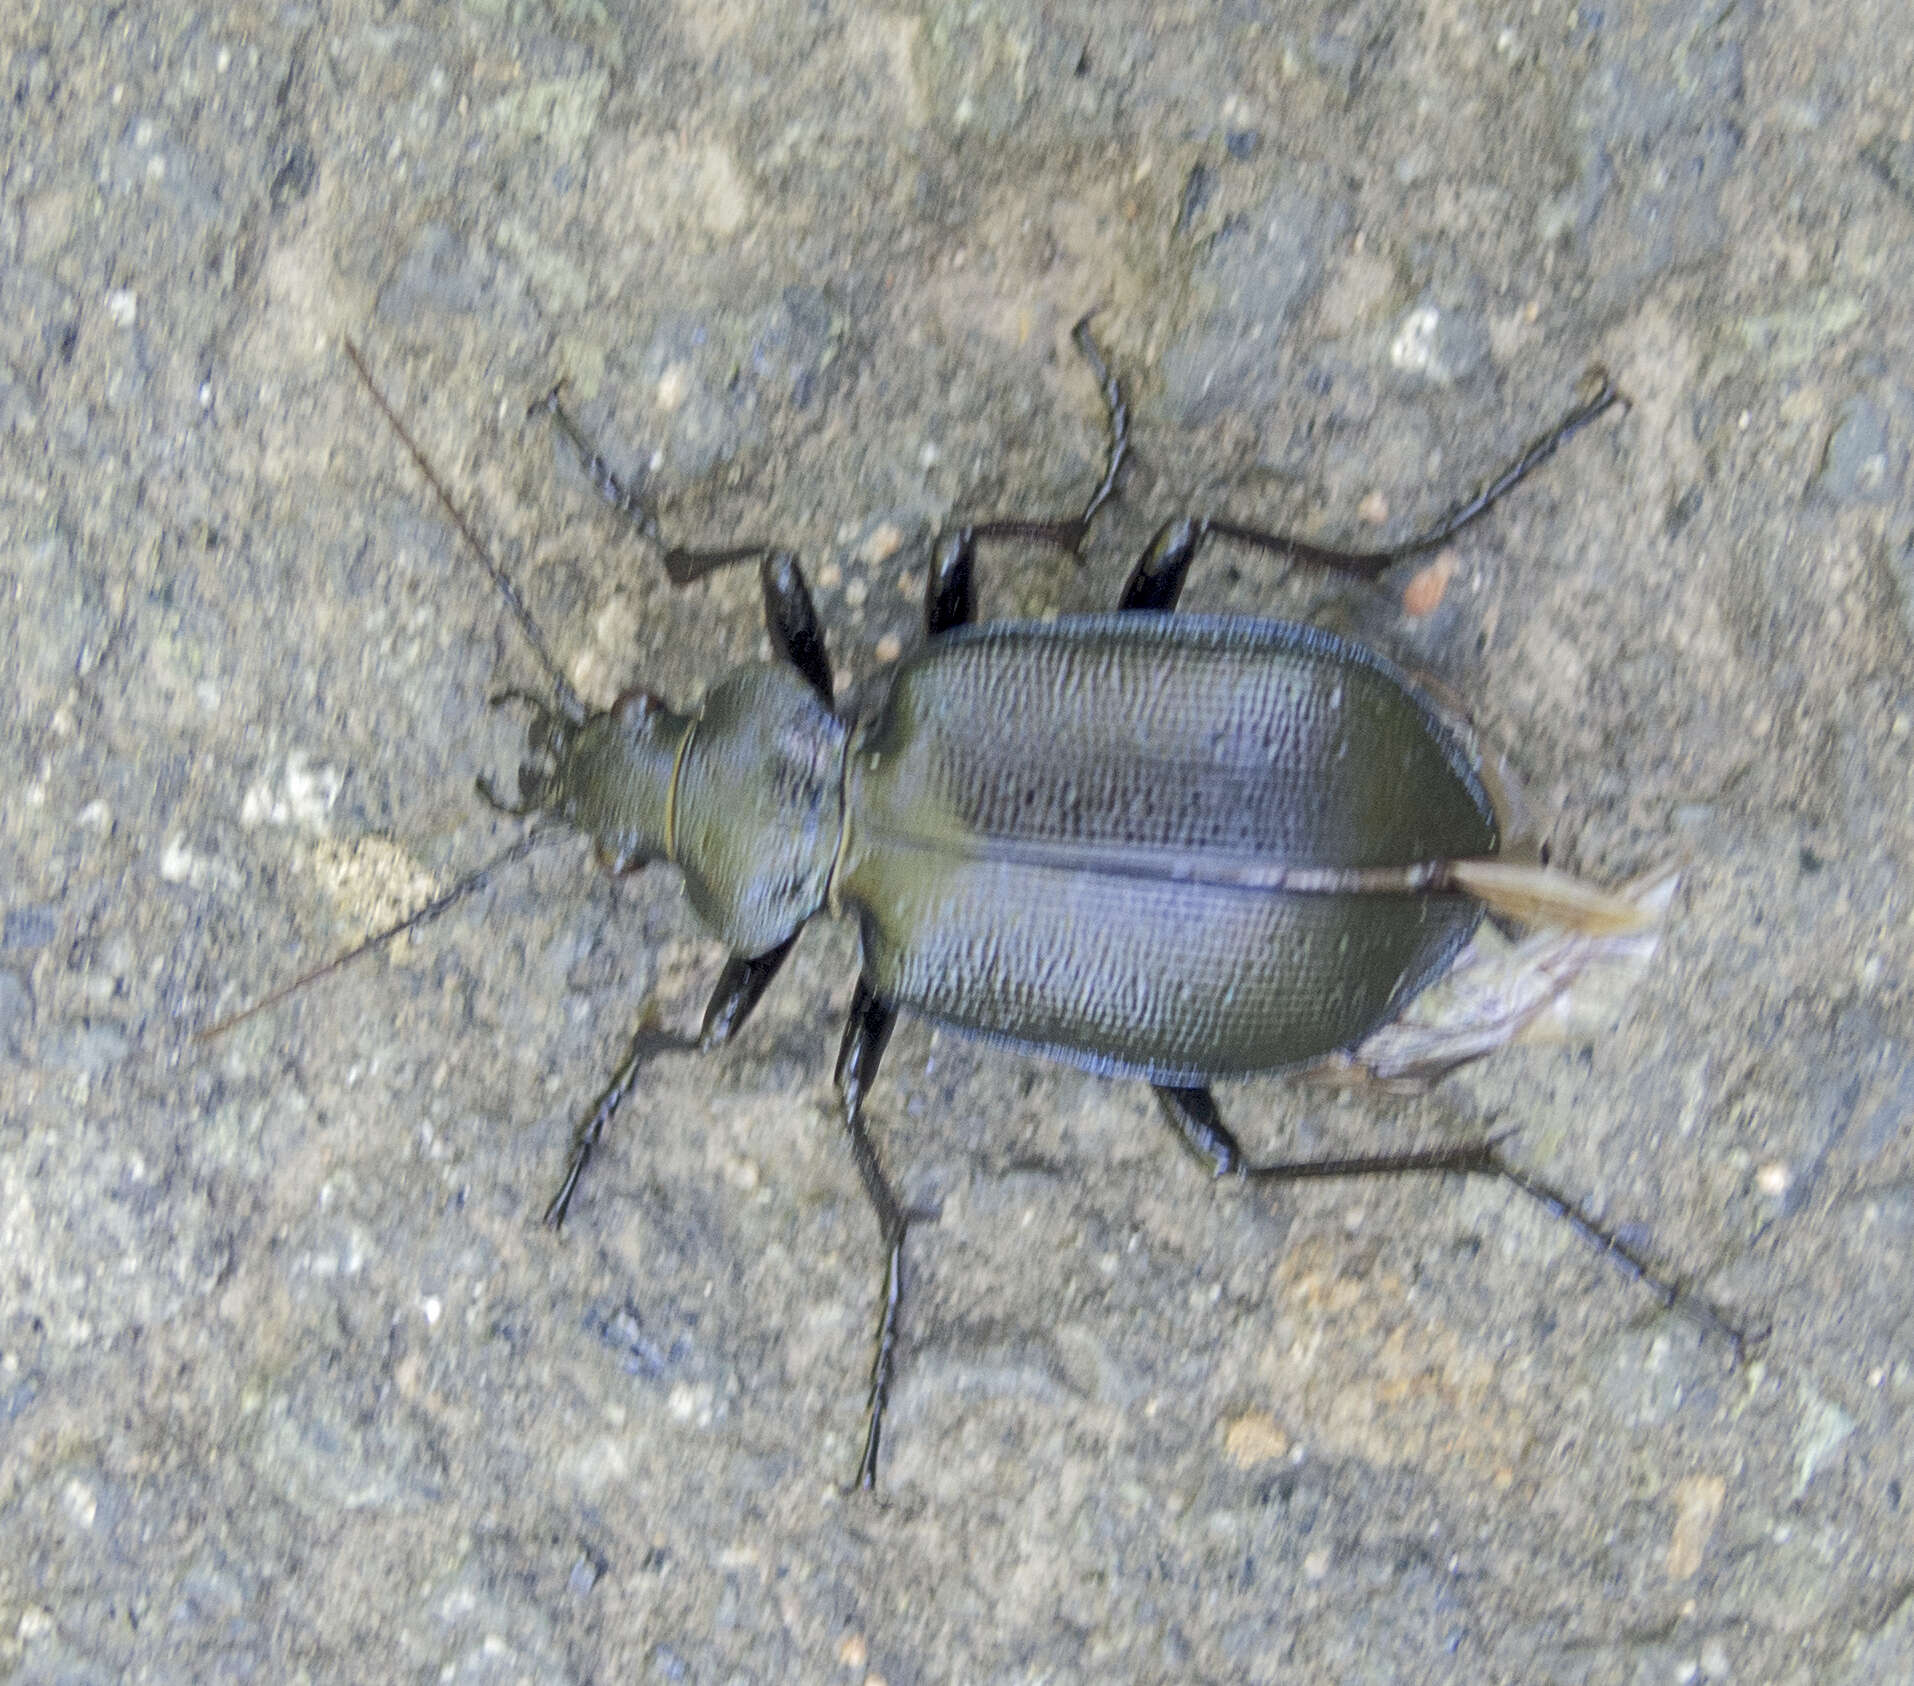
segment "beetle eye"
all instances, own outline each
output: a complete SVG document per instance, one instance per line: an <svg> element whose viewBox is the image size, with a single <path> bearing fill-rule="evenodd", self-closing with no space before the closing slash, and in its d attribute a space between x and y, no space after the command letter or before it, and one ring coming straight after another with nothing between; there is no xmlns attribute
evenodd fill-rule
<svg viewBox="0 0 1914 1686"><path fill-rule="evenodd" d="M643 870L651 858L632 850L619 850L600 840L595 846L596 858L601 869L614 876L629 876Z"/></svg>
<svg viewBox="0 0 1914 1686"><path fill-rule="evenodd" d="M664 701L654 693L641 689L633 689L620 694L613 706L613 712L622 726L642 726L652 715L665 707Z"/></svg>

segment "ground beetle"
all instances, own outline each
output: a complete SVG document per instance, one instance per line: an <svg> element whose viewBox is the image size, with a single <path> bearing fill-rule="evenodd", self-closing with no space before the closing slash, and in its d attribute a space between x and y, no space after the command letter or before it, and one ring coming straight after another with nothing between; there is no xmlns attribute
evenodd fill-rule
<svg viewBox="0 0 1914 1686"><path fill-rule="evenodd" d="M1358 644L1300 624L1172 613L1195 555L1213 537L1366 578L1449 539L1618 398L1606 381L1499 476L1415 539L1376 553L1334 550L1216 518L1180 516L1161 527L1108 614L973 625L972 569L980 542L1020 538L1077 553L1128 452L1127 406L1084 321L1074 332L1107 404L1110 444L1101 480L1078 517L970 523L937 542L928 571L924 643L840 713L821 629L796 556L761 544L698 550L667 543L651 510L624 488L552 394L541 401L600 492L657 545L674 584L744 560L758 562L774 660L726 676L686 715L637 690L595 715L580 704L509 581L458 510L349 341L353 365L518 620L552 681L553 700L509 691L533 715L515 800L479 788L502 811L556 821L354 954L432 918L555 831L583 831L613 873L663 859L679 868L693 909L732 951L695 1036L645 1028L580 1127L546 1222L562 1224L588 1160L646 1063L661 1053L721 1047L743 1026L810 919L826 911L858 921L863 961L834 1075L854 1160L882 1231L886 1269L859 1485L872 1486L897 1345L910 1211L897 1195L866 1129L862 1109L899 1009L1010 1047L1149 1082L1177 1135L1218 1175L1262 1182L1420 1172L1493 1174L1540 1201L1672 1305L1741 1345L1736 1330L1487 1141L1395 1155L1253 1165L1220 1119L1211 1081L1347 1060L1450 966L1488 910L1591 930L1625 928L1636 908L1555 871L1506 863L1496 806L1468 731L1387 660Z"/></svg>

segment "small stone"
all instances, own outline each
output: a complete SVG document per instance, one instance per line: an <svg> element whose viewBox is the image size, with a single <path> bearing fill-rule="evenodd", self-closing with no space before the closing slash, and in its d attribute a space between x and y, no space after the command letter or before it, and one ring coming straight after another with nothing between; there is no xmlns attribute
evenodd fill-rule
<svg viewBox="0 0 1914 1686"><path fill-rule="evenodd" d="M1700 1568L1706 1547L1722 1508L1726 1491L1725 1481L1720 1476L1693 1476L1677 1482L1674 1492L1676 1514L1666 1558L1666 1568L1670 1580L1679 1581L1690 1579Z"/></svg>
<svg viewBox="0 0 1914 1686"><path fill-rule="evenodd" d="M1289 1437L1269 1414L1261 1412L1246 1412L1230 1420L1225 1427L1224 1445L1226 1453L1235 1464L1244 1469L1284 1459L1290 1448Z"/></svg>
<svg viewBox="0 0 1914 1686"><path fill-rule="evenodd" d="M904 534L895 522L884 521L874 528L859 547L856 559L867 566L874 567L886 561L900 549L904 542Z"/></svg>
<svg viewBox="0 0 1914 1686"><path fill-rule="evenodd" d="M1821 495L1842 502L1880 502L1892 498L1895 488L1888 424L1882 409L1866 398L1854 398L1841 405L1813 485Z"/></svg>
<svg viewBox="0 0 1914 1686"><path fill-rule="evenodd" d="M1804 1390L1802 1418L1796 1433L1797 1470L1794 1494L1797 1499L1804 1493L1816 1473L1854 1431L1856 1425L1853 1417L1837 1404Z"/></svg>
<svg viewBox="0 0 1914 1686"><path fill-rule="evenodd" d="M1414 575L1403 590L1403 607L1405 614L1412 618L1426 617L1439 607L1458 568L1455 552L1445 549Z"/></svg>
<svg viewBox="0 0 1914 1686"><path fill-rule="evenodd" d="M1399 372L1440 385L1452 384L1471 375L1489 354L1489 332L1484 322L1465 311L1444 309L1426 300L1405 314L1389 346L1389 361Z"/></svg>
<svg viewBox="0 0 1914 1686"><path fill-rule="evenodd" d="M1427 373L1434 359L1436 336L1440 320L1438 312L1431 306L1423 305L1411 310L1402 320L1390 344L1389 356L1393 367L1407 373Z"/></svg>
<svg viewBox="0 0 1914 1686"><path fill-rule="evenodd" d="M691 373L682 363L673 363L665 369L657 383L655 391L656 402L659 408L668 413L680 408L689 394L691 386Z"/></svg>

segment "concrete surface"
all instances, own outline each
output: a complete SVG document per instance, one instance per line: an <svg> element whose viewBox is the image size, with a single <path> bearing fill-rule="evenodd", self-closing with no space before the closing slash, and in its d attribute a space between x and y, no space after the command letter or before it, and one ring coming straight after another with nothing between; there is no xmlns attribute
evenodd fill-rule
<svg viewBox="0 0 1914 1686"><path fill-rule="evenodd" d="M1914 710L1914 301L1914 30L1905 11L1771 4L942 4L898 10L746 0L318 0L171 8L13 0L0 9L0 579L8 614L0 749L0 1676L20 1681L1866 1682L1913 1676L1914 833L1907 778ZM538 672L342 357L352 334L594 698L639 681L682 702L761 644L749 572L677 594L524 410L557 379L681 534L777 536L804 552L841 668L866 675L912 635L928 535L951 515L1067 507L1095 470L1102 420L1067 328L1090 306L1137 413L1137 461L1088 561L999 552L986 572L994 615L1105 604L1157 519L1199 508L1355 539L1401 535L1514 452L1604 362L1634 400L1460 542L1441 608L1407 625L1376 600L1218 552L1187 601L1349 624L1444 677L1518 769L1559 858L1610 882L1673 859L1686 874L1663 955L1604 1034L1500 1055L1409 1104L1255 1082L1224 1094L1242 1134L1270 1152L1358 1150L1515 1127L1517 1151L1769 1341L1742 1367L1499 1187L1334 1187L1262 1203L1210 1187L1165 1137L1145 1091L902 1028L874 1097L874 1125L924 1229L879 1500L849 1495L877 1286L875 1232L830 1112L829 1068L856 964L852 933L820 924L728 1057L660 1064L632 1103L560 1240L536 1225L572 1128L644 1008L693 1019L720 961L664 870L612 884L578 844L551 851L421 935L207 1046L189 1039L515 836L471 794L475 773L511 769L519 720L483 702Z"/></svg>

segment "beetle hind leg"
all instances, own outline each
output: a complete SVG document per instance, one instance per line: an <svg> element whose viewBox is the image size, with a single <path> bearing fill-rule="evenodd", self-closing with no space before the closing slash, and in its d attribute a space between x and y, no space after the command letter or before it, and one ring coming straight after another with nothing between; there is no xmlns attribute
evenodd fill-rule
<svg viewBox="0 0 1914 1686"><path fill-rule="evenodd" d="M1380 1176L1441 1173L1491 1176L1507 1183L1565 1223L1626 1276L1639 1283L1667 1309L1728 1342L1738 1361L1752 1337L1729 1321L1706 1300L1670 1279L1642 1252L1587 1215L1575 1201L1506 1159L1499 1138L1398 1154L1259 1163L1247 1162L1221 1118L1211 1091L1205 1087L1181 1088L1156 1085L1153 1090L1166 1117L1184 1144L1218 1176L1237 1176L1248 1182L1267 1184Z"/></svg>
<svg viewBox="0 0 1914 1686"><path fill-rule="evenodd" d="M1235 1175L1248 1181L1270 1183L1429 1172L1502 1173L1503 1168L1493 1143L1478 1143L1392 1155L1347 1157L1321 1160L1252 1163L1245 1159L1235 1138L1222 1121L1212 1092L1206 1087L1183 1088L1152 1085L1161 1109L1182 1142L1219 1177Z"/></svg>
<svg viewBox="0 0 1914 1686"><path fill-rule="evenodd" d="M1269 552L1291 563L1300 563L1373 581L1391 565L1438 547L1481 516L1593 420L1624 399L1606 375L1597 371L1591 395L1535 440L1507 467L1467 497L1456 503L1426 530L1386 549L1362 550L1319 545L1299 538L1207 516L1181 516L1164 524L1134 568L1119 599L1118 610L1168 612L1176 606L1190 565L1208 538L1221 537Z"/></svg>

